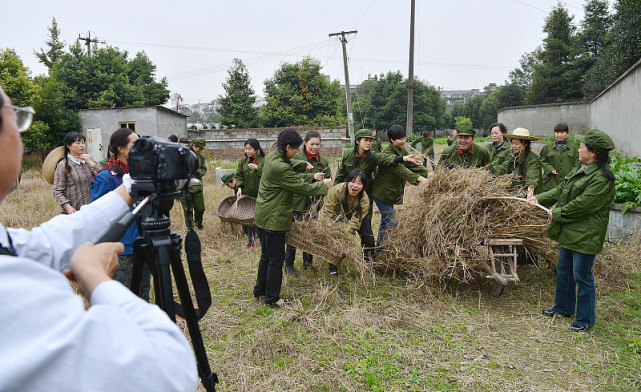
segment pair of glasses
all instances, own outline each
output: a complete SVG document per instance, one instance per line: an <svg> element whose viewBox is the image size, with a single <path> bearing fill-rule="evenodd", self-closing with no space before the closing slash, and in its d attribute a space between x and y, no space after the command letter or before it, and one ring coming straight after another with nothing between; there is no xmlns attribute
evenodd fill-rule
<svg viewBox="0 0 641 392"><path fill-rule="evenodd" d="M33 116L35 114L35 110L31 107L18 107L13 105L9 105L5 104L4 106L13 109L16 123L19 132L24 132L28 130L32 122Z"/></svg>

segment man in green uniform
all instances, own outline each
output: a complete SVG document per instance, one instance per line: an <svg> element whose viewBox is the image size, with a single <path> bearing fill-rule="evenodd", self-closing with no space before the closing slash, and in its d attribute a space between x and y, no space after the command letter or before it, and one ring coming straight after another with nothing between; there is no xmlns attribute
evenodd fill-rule
<svg viewBox="0 0 641 392"><path fill-rule="evenodd" d="M578 158L578 147L571 141L568 142L567 138L569 131L567 124L559 123L554 127L555 141L544 146L540 154L542 169L543 167L543 190L547 191L552 189L562 182L566 175L580 166L580 162Z"/></svg>
<svg viewBox="0 0 641 392"><path fill-rule="evenodd" d="M189 229L193 229L194 225L199 229L203 229L203 217L205 208L202 179L207 171L205 158L202 154L206 146L206 141L202 138L195 138L192 142L191 150L197 154L199 164L197 170L192 176L186 195L181 198L181 202L184 211L186 224Z"/></svg>
<svg viewBox="0 0 641 392"><path fill-rule="evenodd" d="M454 143L443 151L439 161L439 165L444 165L449 168L459 165L466 167L482 167L490 164L490 156L485 148L473 142L475 134L474 128L468 127L458 131L456 139L457 143Z"/></svg>

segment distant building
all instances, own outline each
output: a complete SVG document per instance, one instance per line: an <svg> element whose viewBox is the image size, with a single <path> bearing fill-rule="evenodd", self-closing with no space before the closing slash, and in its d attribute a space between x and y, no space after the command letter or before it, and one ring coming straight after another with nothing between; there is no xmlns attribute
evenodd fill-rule
<svg viewBox="0 0 641 392"><path fill-rule="evenodd" d="M162 106L158 105L153 107L141 108L88 109L79 111L81 126L87 138L87 153L95 159L100 160L106 156L111 135L117 128L129 128L141 136L158 136L166 138L173 134L179 137L187 137L187 115L175 111Z"/></svg>
<svg viewBox="0 0 641 392"><path fill-rule="evenodd" d="M480 89L460 90L445 90L439 87L440 96L445 100L446 104L446 111L449 112L456 103L465 104L468 98L478 95L484 95L492 92L498 89L497 83L490 83L489 85L484 87L483 92L480 91Z"/></svg>

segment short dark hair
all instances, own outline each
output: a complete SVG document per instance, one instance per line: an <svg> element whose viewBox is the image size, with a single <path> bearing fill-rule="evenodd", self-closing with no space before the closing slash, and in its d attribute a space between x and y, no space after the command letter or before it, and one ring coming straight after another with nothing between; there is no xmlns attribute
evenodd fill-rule
<svg viewBox="0 0 641 392"><path fill-rule="evenodd" d="M554 128L554 132L563 132L567 133L569 132L569 128L567 124L565 123L558 123Z"/></svg>
<svg viewBox="0 0 641 392"><path fill-rule="evenodd" d="M393 125L387 130L387 135L390 140L395 140L400 139L407 136L404 128L400 125Z"/></svg>
<svg viewBox="0 0 641 392"><path fill-rule="evenodd" d="M168 137L169 142L170 141L176 143L179 141L178 137L175 135L173 134Z"/></svg>
<svg viewBox="0 0 641 392"><path fill-rule="evenodd" d="M310 130L305 133L304 141L305 143L312 139L313 138L319 138L319 140L321 140L321 136L319 132L315 130ZM306 147L307 146L303 145L303 149L306 153L307 152Z"/></svg>
<svg viewBox="0 0 641 392"><path fill-rule="evenodd" d="M190 140L186 137L181 137L179 141L181 143L188 143L189 141Z"/></svg>
<svg viewBox="0 0 641 392"><path fill-rule="evenodd" d="M363 189L361 191L358 196L359 202L356 207L356 216L361 217L363 213L360 201L365 193L365 189L367 186L367 175L362 169L358 168L353 168L347 175L345 179L346 186L345 187L345 195L342 206L346 214L348 211L348 196L349 188L348 183L352 181L358 177L363 185Z"/></svg>
<svg viewBox="0 0 641 392"><path fill-rule="evenodd" d="M424 130L422 134L423 138L427 139L427 138L431 137L431 135L429 130Z"/></svg>
<svg viewBox="0 0 641 392"><path fill-rule="evenodd" d="M71 174L71 166L69 165L68 158L70 151L68 146L79 140L86 141L85 136L80 133L76 132L70 132L65 135L63 141L64 151L65 167L65 171L66 175Z"/></svg>
<svg viewBox="0 0 641 392"><path fill-rule="evenodd" d="M506 134L507 132L507 128L504 124L499 122L495 122L490 125L488 129L488 133L491 133L491 131L493 128L498 126L499 127L502 134Z"/></svg>

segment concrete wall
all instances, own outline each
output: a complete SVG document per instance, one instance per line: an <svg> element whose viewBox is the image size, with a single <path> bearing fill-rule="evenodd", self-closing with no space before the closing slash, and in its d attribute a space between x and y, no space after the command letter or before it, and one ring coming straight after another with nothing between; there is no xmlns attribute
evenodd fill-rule
<svg viewBox="0 0 641 392"><path fill-rule="evenodd" d="M250 138L256 138L260 143L266 155L277 140L277 134L285 128L268 128L266 129L236 129L214 130L188 130L188 136L190 140L197 137L203 137L207 143L207 153L215 157L220 157L230 159L235 159L244 156L244 141ZM331 128L325 129L321 128L299 127L297 129L303 138L307 130L314 129L320 133L322 142L321 147L321 155L330 157L341 156L343 147L346 140L346 128Z"/></svg>
<svg viewBox="0 0 641 392"><path fill-rule="evenodd" d="M523 127L529 129L535 136L552 136L554 125L562 121L569 125L571 134L582 129L598 128L608 133L613 139L617 148L632 156L641 156L641 144L639 140L641 136L641 59L618 79L590 102L542 105L504 108L498 112L498 121L504 123L510 130L516 127Z"/></svg>
<svg viewBox="0 0 641 392"><path fill-rule="evenodd" d="M586 103L578 103L541 105L507 108L500 110L498 116L498 121L506 125L510 132L517 127L522 127L528 129L530 133L536 136L554 136L553 130L555 125L561 122L566 122L569 126L571 134L583 129L590 129L590 105L587 101Z"/></svg>
<svg viewBox="0 0 641 392"><path fill-rule="evenodd" d="M101 145L97 154L95 152L91 155L95 159L101 159L106 156L110 138L112 133L119 128L119 123L124 122L135 122L136 126L136 133L141 136L159 136L166 137L173 133L179 136L187 136L186 123L187 118L168 109L159 109L156 107L146 108L104 109L80 110L79 114L82 128L85 134L87 129L92 128L98 128L101 132Z"/></svg>
<svg viewBox="0 0 641 392"><path fill-rule="evenodd" d="M161 109L156 109L157 131L156 135L165 138L173 134L179 138L187 136L187 117L177 115L172 112L168 112Z"/></svg>

